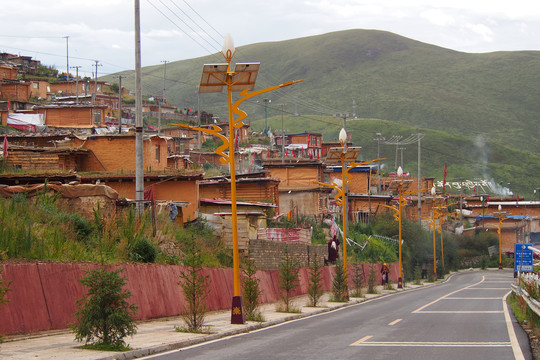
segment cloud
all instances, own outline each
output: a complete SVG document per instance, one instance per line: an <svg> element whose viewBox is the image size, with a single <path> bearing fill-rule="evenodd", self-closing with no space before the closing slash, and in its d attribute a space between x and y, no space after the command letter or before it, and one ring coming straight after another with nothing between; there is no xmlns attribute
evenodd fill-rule
<svg viewBox="0 0 540 360"><path fill-rule="evenodd" d="M493 31L487 26L483 24L467 24L466 23L465 28L469 30L476 35L479 35L484 41L491 42L493 41Z"/></svg>
<svg viewBox="0 0 540 360"><path fill-rule="evenodd" d="M435 25L442 26L447 26L455 24L455 19L451 16L447 14L443 11L439 9L430 9L420 13L420 17L426 19L431 23Z"/></svg>

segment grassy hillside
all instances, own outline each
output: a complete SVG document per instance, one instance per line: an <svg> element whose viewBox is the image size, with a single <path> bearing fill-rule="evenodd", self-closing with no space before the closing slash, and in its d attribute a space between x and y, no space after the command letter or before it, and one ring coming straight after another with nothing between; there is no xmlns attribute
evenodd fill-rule
<svg viewBox="0 0 540 360"><path fill-rule="evenodd" d="M535 174L540 174L540 156L534 153L510 148L481 137L471 138L464 136L450 134L442 131L416 128L383 120L367 119L347 120L347 131L352 137L353 145L363 147L358 159L369 160L377 158L377 147L376 134L381 133L384 138L389 139L393 136L400 135L405 139L412 134L421 133L425 135L421 140L421 170L423 176L433 177L437 180L442 180L444 164L447 164L447 181L474 180L479 179L492 180L499 188L508 188L520 197L533 198L533 189L539 185ZM319 116L300 116L284 115L284 129L288 132L300 132L309 131L323 134L324 141L338 141L338 135L343 122L342 118ZM406 148L403 152L403 169L416 176L418 171L418 143L399 146ZM388 158L383 162L383 171L394 171L396 161L396 146L387 144L381 140L379 150L380 156ZM268 117L268 126L281 134L281 115ZM265 120L257 120L251 124L255 130L263 130ZM401 165L401 150L397 159L398 166Z"/></svg>
<svg viewBox="0 0 540 360"><path fill-rule="evenodd" d="M316 122L309 120L315 115L330 115L336 113L356 113L361 119L384 119L374 124L366 138L359 137L360 145L373 144L374 133L381 132L386 137L420 132L426 134L422 144L433 151L433 162L426 153L423 162L423 174L435 174L442 168L443 158L447 157L455 163L455 177L490 176L498 183L516 183L520 194L531 193L534 187L540 187L530 179L537 174L526 171L538 169L540 142L537 117L540 112L540 52L530 51L477 54L462 53L419 42L386 32L370 30L350 30L279 42L260 43L238 48L234 62L261 61L261 68L256 88L263 88L291 80L304 79L302 83L267 94L272 101L267 108L270 117L278 115L279 121L276 127L280 127L280 104L284 104L285 115L297 112L301 115L284 128L288 131L298 129L324 133L327 141L341 129L341 120L321 126L319 132ZM200 80L203 63L224 62L220 53L206 57L167 63L166 96L169 102L180 107L197 108L196 88ZM163 65L143 68L143 93L150 95L161 94L163 78ZM226 118L225 94L203 94L200 99L201 110ZM242 105L252 122L264 119L265 113L262 99ZM350 121L351 129L359 133L368 132L361 126L367 126L365 121ZM123 84L133 90L133 72L124 72ZM409 145L404 153L404 163L411 165L414 145ZM487 147L474 145L486 143Z"/></svg>

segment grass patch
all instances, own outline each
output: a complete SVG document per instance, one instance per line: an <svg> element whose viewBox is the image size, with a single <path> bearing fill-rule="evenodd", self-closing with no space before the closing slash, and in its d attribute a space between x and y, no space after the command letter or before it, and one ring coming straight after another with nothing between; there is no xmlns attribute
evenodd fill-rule
<svg viewBox="0 0 540 360"><path fill-rule="evenodd" d="M118 345L108 344L97 343L93 344L85 344L79 348L91 350L105 351L109 351L122 352L131 350L131 347L128 345Z"/></svg>
<svg viewBox="0 0 540 360"><path fill-rule="evenodd" d="M215 332L210 331L210 326L203 326L199 328L195 329L190 328L187 326L175 326L174 328L176 332L188 333L199 334L204 334L209 335L207 334L212 334Z"/></svg>
<svg viewBox="0 0 540 360"><path fill-rule="evenodd" d="M301 313L301 310L297 307L293 305L289 304L289 306L283 303L280 303L276 305L276 312L287 313Z"/></svg>

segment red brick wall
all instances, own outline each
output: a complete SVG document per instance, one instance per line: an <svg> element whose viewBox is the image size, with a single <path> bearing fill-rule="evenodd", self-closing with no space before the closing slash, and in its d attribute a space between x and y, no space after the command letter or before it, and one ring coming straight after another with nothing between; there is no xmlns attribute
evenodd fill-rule
<svg viewBox="0 0 540 360"><path fill-rule="evenodd" d="M76 301L82 297L87 290L77 281L84 275L84 271L99 268L97 264L54 264L36 263L34 264L3 264L3 278L7 281L12 281L11 290L6 294L10 302L0 306L0 333L5 334L30 333L36 331L67 328L68 324L75 322ZM135 318L139 320L179 315L185 302L181 289L178 284L181 266L149 264L125 264L112 266L113 270L120 267L124 269L123 276L127 279L125 288L131 292L132 296L129 301L140 307ZM233 292L233 269L217 269L206 269L205 273L210 276L210 293L207 304L209 311L230 309ZM265 303L280 300L279 270L270 271L258 271L256 275L260 280L260 287L262 291L261 302ZM292 296L306 294L309 276L308 269L299 269L299 286ZM333 267L323 267L323 289L330 291ZM398 274L394 263L389 274L393 281ZM364 263L366 277L369 272L369 266Z"/></svg>

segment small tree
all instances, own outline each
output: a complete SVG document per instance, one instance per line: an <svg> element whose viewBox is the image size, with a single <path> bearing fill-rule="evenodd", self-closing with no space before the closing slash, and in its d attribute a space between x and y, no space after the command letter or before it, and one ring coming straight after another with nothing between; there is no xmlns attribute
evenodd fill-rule
<svg viewBox="0 0 540 360"><path fill-rule="evenodd" d="M244 263L244 268L242 269L243 275L242 281L243 285L244 304L244 310L245 316L247 320L256 321L262 321L262 316L258 310L259 302L259 296L261 295L261 291L259 287L260 280L257 278L255 276L257 270L255 265L253 261L247 259Z"/></svg>
<svg viewBox="0 0 540 360"><path fill-rule="evenodd" d="M128 290L122 290L126 280L120 276L124 269L110 271L103 269L86 272L86 276L80 279L80 283L88 288L88 292L81 299L77 300L77 309L75 313L76 322L72 327L77 341L84 341L100 348L115 348L120 351L125 349L124 337L135 335L137 327L133 319L138 307L126 301L132 296Z"/></svg>
<svg viewBox="0 0 540 360"><path fill-rule="evenodd" d="M332 287L333 301L340 302L346 302L348 299L348 290L346 282L344 269L343 262L340 258L336 262L334 278L332 283Z"/></svg>
<svg viewBox="0 0 540 360"><path fill-rule="evenodd" d="M187 269L181 271L179 284L182 288L186 304L183 309L182 316L187 326L186 330L190 332L201 332L207 311L207 305L206 301L210 291L209 286L209 276L202 273L203 271L202 265L203 261L201 253L196 249L195 242L192 238L187 251L183 262Z"/></svg>
<svg viewBox="0 0 540 360"><path fill-rule="evenodd" d="M373 294L377 293L376 288L377 275L373 264L370 264L369 274L368 279L368 286L367 293Z"/></svg>
<svg viewBox="0 0 540 360"><path fill-rule="evenodd" d="M10 300L5 298L6 295L8 291L11 291L11 288L9 287L11 283L11 281L7 282L1 276L3 272L3 269L0 268L0 305L5 303L10 302Z"/></svg>
<svg viewBox="0 0 540 360"><path fill-rule="evenodd" d="M315 258L311 260L309 267L310 273L308 288L309 305L315 307L317 306L319 301L323 294L322 283L322 270L321 263Z"/></svg>
<svg viewBox="0 0 540 360"><path fill-rule="evenodd" d="M5 297L8 291L12 291L10 287L11 281L7 282L1 277L3 271L4 270L0 268L0 305L4 304L5 303L10 302L10 299L6 299ZM3 337L4 336L0 335L0 343L4 342L3 341Z"/></svg>
<svg viewBox="0 0 540 360"><path fill-rule="evenodd" d="M352 270L353 282L354 287L353 291L351 295L353 297L362 297L362 289L364 278L364 272L362 264L357 263L353 266Z"/></svg>
<svg viewBox="0 0 540 360"><path fill-rule="evenodd" d="M285 306L284 312L291 312L291 302L292 292L298 285L298 281L299 265L297 261L292 258L288 250L288 246L285 244L284 252L284 256L279 266L280 272L280 289L283 290L282 295L282 300Z"/></svg>

